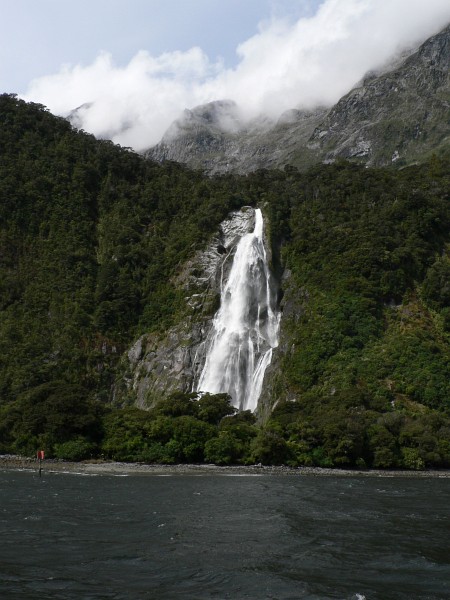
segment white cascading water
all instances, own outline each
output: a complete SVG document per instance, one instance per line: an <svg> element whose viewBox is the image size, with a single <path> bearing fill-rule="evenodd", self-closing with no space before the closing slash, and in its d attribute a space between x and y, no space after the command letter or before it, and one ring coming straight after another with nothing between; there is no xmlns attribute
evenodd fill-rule
<svg viewBox="0 0 450 600"><path fill-rule="evenodd" d="M234 406L241 410L255 410L260 396L265 372L272 359L272 351L278 344L279 319L274 294L270 284L270 274L263 239L263 217L260 209L256 209L254 231L243 236L238 244L228 280L222 287L220 308L214 318L212 331L207 340L206 361L197 386L197 391L213 393L229 393Z"/></svg>

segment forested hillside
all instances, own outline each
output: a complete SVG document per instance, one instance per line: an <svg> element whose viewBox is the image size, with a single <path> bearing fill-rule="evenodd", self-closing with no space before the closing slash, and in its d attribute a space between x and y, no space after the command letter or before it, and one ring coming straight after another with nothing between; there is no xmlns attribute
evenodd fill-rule
<svg viewBox="0 0 450 600"><path fill-rule="evenodd" d="M282 248L284 306L281 344L271 376L269 395L279 402L271 416L269 426L287 442L284 452L294 453L298 461L308 461L313 456L324 464L368 464L378 467L448 464L450 444L449 414L450 406L450 257L449 162L433 159L431 163L398 171L365 169L344 163L315 168L305 175L291 172L280 186L270 186L272 195L281 193L286 208L273 200L271 222L288 240Z"/></svg>
<svg viewBox="0 0 450 600"><path fill-rule="evenodd" d="M78 458L101 455L122 460L244 462L422 468L450 465L449 379L450 341L450 262L449 161L442 157L401 171L368 169L345 163L318 166L303 175L288 166L282 171L260 171L247 176L207 177L171 162L160 166L126 149L73 130L67 121L53 116L43 108L4 94L0 99L0 452L33 453L39 445L57 457ZM223 395L195 400L195 396L180 393L165 399L152 412L113 404L113 384L123 377L119 358L142 332L162 332L185 316L185 294L173 283L185 260L205 244L230 210L259 204L268 218L274 268L281 283L282 328L281 343L268 377L259 425L252 414L235 412Z"/></svg>

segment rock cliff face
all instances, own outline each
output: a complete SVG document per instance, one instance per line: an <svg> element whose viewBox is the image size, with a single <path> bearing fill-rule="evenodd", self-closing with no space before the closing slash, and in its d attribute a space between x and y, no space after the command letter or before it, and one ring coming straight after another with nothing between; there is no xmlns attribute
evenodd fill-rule
<svg viewBox="0 0 450 600"><path fill-rule="evenodd" d="M450 85L448 71L450 60L450 26L428 40L417 50L399 61L387 72L373 73L329 110L322 108L307 112L294 109L283 114L277 123L261 118L249 123L242 122L238 107L231 101L214 102L186 112L167 132L160 144L148 150L146 156L160 161L171 159L204 170L210 174L227 172L246 173L261 168L279 168L289 163L302 169L321 161L328 162L340 157L377 166L395 163L399 165L411 163L430 152L449 148L448 129L450 117Z"/></svg>
<svg viewBox="0 0 450 600"><path fill-rule="evenodd" d="M327 112L323 107L312 111L290 110L283 114L277 122L262 117L246 123L240 118L237 105L230 101L220 101L198 107L192 111L186 111L168 130L160 143L144 153L147 157L158 161L171 160L186 164L192 168L204 170L210 174L217 174L229 172L244 174L262 168L276 168L282 165L295 163L307 166L318 161L318 155L316 151L307 147L307 142Z"/></svg>
<svg viewBox="0 0 450 600"><path fill-rule="evenodd" d="M236 246L241 237L254 228L254 209L245 206L239 211L231 213L228 219L222 222L218 232L210 241L207 247L183 265L174 283L185 291L185 315L181 322L160 336L150 334L141 336L128 351L124 359L124 379L116 385L115 398L117 402L122 402L129 395L137 405L144 408L150 406L160 398L176 390L189 392L198 378L205 362L205 342L212 325L212 318L219 305L221 282L228 274Z"/></svg>
<svg viewBox="0 0 450 600"><path fill-rule="evenodd" d="M437 149L448 141L450 114L450 84L448 68L450 61L450 25L444 31L428 40L393 71L377 76L372 74L363 83L340 100L329 112L325 119L315 130L308 143L309 148L319 153L325 161L339 157L362 160L370 165L383 166L397 161L404 164Z"/></svg>
<svg viewBox="0 0 450 600"><path fill-rule="evenodd" d="M240 119L237 105L232 101L215 101L184 112L169 128L158 145L147 152L147 156L159 161L172 160L207 169L212 173L220 170L215 163L231 159L236 150L233 144L233 136L236 132L241 131L243 126Z"/></svg>

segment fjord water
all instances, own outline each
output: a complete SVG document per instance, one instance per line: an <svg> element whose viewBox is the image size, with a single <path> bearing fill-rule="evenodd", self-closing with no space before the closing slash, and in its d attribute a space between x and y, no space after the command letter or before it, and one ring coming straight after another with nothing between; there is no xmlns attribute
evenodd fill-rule
<svg viewBox="0 0 450 600"><path fill-rule="evenodd" d="M44 473L41 479L33 472L0 472L0 596L2 600L93 599L143 599L168 600L241 599L264 600L268 599L443 600L450 595L450 559L448 539L450 479L267 475L258 476L188 475L111 477Z"/></svg>
<svg viewBox="0 0 450 600"><path fill-rule="evenodd" d="M214 318L213 327L210 337L207 341L206 361L197 386L197 391L216 393L226 392L230 394L234 405L241 410L255 410L260 396L265 371L272 359L272 349L278 345L278 334L279 316L276 310L276 303L263 237L263 219L261 209L255 209L255 230L243 236L237 246L228 280L222 285L220 307Z"/></svg>

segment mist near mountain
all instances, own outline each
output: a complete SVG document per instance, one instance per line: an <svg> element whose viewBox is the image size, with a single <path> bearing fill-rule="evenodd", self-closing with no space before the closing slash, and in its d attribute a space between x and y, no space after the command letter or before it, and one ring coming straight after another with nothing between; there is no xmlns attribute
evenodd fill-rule
<svg viewBox="0 0 450 600"><path fill-rule="evenodd" d="M263 168L282 168L288 164L303 170L318 162L332 162L338 157L375 166L385 166L395 164L398 168L425 159L433 153L448 152L448 137L450 81L448 71L450 59L450 25L426 41L416 50L400 57L394 65L390 65L380 73L371 72L331 108L321 107L309 111L293 109L287 111L275 122L264 116L247 124L242 123L238 106L233 101L216 101L187 110L168 129L159 143L144 152L145 156L161 162L168 160L179 162L211 174L234 172L244 174ZM76 112L69 119L76 127Z"/></svg>
<svg viewBox="0 0 450 600"><path fill-rule="evenodd" d="M158 142L171 123L186 109L218 99L228 98L236 102L243 122L263 114L275 119L290 108L311 109L319 105L330 106L336 102L369 71L382 69L400 53L419 44L450 22L450 6L447 0L329 0L325 0L314 16L295 21L276 19L260 24L258 33L237 47L238 65L230 69L220 60L214 62L199 48L153 56L144 50L139 51L125 67L117 67L111 54L103 52L89 65L64 66L58 73L33 80L24 96L26 100L44 104L55 114L66 116L77 107L77 126L100 137L140 151Z"/></svg>

